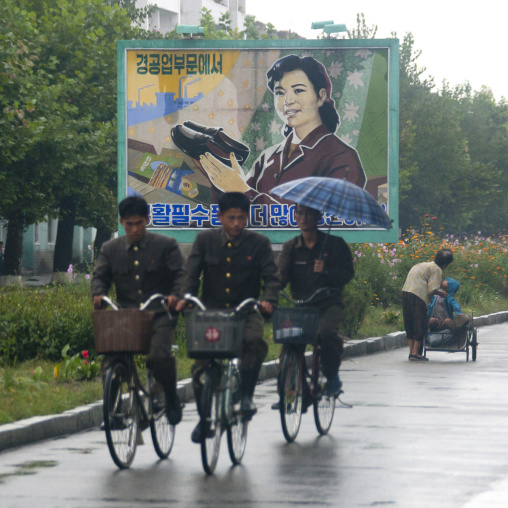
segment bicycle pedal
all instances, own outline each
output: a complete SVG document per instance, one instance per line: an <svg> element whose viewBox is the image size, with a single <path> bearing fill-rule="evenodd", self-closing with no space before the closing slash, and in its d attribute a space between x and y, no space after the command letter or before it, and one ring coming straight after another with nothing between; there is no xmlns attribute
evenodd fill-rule
<svg viewBox="0 0 508 508"><path fill-rule="evenodd" d="M120 414L114 414L111 423L111 430L115 430L116 431L120 430L124 430L128 428L128 425L125 423L124 416Z"/></svg>

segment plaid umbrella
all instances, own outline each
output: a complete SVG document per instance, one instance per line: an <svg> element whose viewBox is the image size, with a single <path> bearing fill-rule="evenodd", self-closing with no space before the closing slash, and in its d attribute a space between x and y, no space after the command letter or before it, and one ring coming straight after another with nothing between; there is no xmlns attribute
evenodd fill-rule
<svg viewBox="0 0 508 508"><path fill-rule="evenodd" d="M293 202L321 211L325 212L342 219L360 221L370 225L374 225L389 229L393 227L390 219L384 210L368 192L356 185L342 179L322 177L307 177L288 182L275 187L271 191L271 193Z"/></svg>

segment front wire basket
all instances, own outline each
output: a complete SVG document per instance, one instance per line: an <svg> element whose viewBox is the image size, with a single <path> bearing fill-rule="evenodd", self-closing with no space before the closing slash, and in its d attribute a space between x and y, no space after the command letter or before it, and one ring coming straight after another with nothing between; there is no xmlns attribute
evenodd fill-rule
<svg viewBox="0 0 508 508"><path fill-rule="evenodd" d="M207 358L211 357L224 358L232 358L239 357L242 351L245 323L246 319L244 314L231 311L215 310L202 310L194 309L185 313L187 353L190 358Z"/></svg>
<svg viewBox="0 0 508 508"><path fill-rule="evenodd" d="M93 326L96 351L99 354L116 353L124 353L147 354L150 348L154 315L154 312L148 311L142 311L138 309L131 308L127 309L113 310L98 310L93 312Z"/></svg>
<svg viewBox="0 0 508 508"><path fill-rule="evenodd" d="M292 308L279 308L273 315L273 338L275 343L282 343L313 344L316 338L319 316L319 309L308 307L294 307Z"/></svg>

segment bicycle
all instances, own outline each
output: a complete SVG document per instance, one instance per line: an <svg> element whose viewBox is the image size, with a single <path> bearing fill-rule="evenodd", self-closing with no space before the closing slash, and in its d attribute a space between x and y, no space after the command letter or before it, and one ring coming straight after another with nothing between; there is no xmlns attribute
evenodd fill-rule
<svg viewBox="0 0 508 508"><path fill-rule="evenodd" d="M199 308L185 313L187 353L190 358L209 360L202 373L203 387L200 404L201 445L201 457L204 470L209 476L214 473L219 455L222 434L226 429L229 455L233 465L241 464L245 451L250 417L241 413L241 383L238 358L242 350L245 316L240 312L250 305L258 312L259 302L253 298L249 298L240 303L233 311L219 310L208 310L198 298L186 293L183 299L194 304Z"/></svg>
<svg viewBox="0 0 508 508"><path fill-rule="evenodd" d="M319 295L327 297L333 293L333 288L320 288L307 299L294 301L296 307L288 308L280 308L273 314L273 330L274 342L283 344L284 348L279 386L279 407L282 429L286 442L293 442L296 438L300 429L304 400L304 384L305 380L309 389L308 397L313 407L315 424L320 435L326 435L331 427L334 416L336 396L328 396L325 390L326 380L321 367L321 359L322 353L320 344L315 340L319 317L319 309L304 306L315 301ZM313 344L312 366L310 375L306 366L305 349L307 344Z"/></svg>
<svg viewBox="0 0 508 508"><path fill-rule="evenodd" d="M164 295L154 294L137 309L121 309L107 296L103 296L103 301L112 308L114 312L97 311L93 313L95 342L97 352L112 357L104 375L103 405L104 428L109 452L115 464L121 469L128 468L132 463L136 453L137 446L142 440L141 432L149 426L155 450L160 459L167 459L174 444L175 427L168 422L164 392L148 368L146 384L141 383L136 366L135 355L149 353L154 313L146 310L153 301L160 299L161 304L166 310Z"/></svg>

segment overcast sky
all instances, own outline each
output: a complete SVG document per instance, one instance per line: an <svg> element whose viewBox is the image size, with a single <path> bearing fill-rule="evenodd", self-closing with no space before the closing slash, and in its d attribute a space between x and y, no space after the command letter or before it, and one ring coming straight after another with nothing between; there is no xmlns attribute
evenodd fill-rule
<svg viewBox="0 0 508 508"><path fill-rule="evenodd" d="M266 23L270 22L279 30L290 30L310 39L315 39L320 30L310 30L311 21L333 20L337 24L344 23L349 29L356 28L356 15L363 12L368 27L378 25L377 38L387 38L394 31L401 42L406 33L412 33L415 41L415 49L423 51L418 61L420 67L424 66L439 86L444 78L453 86L469 82L475 91L486 85L492 90L496 99L508 98L508 72L506 60L508 21L508 2L504 0L485 0L475 3L453 0L426 0L419 2L408 0L355 0L349 3L327 0L247 0L247 13L255 16L257 20Z"/></svg>

